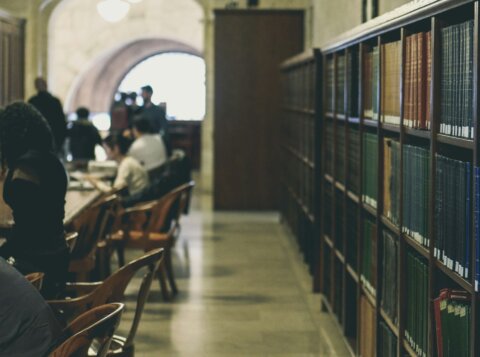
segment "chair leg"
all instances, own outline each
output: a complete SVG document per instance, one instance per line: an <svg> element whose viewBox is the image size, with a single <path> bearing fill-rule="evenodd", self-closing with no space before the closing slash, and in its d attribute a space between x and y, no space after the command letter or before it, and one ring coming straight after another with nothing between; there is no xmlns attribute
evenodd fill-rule
<svg viewBox="0 0 480 357"><path fill-rule="evenodd" d="M173 295L177 295L178 291L175 280L173 274L173 268L172 261L171 250L172 249L168 248L165 253L165 268L166 272L172 292Z"/></svg>
<svg viewBox="0 0 480 357"><path fill-rule="evenodd" d="M116 244L115 249L117 254L118 260L119 268L123 267L125 265L125 261L124 248L123 242L120 242Z"/></svg>
<svg viewBox="0 0 480 357"><path fill-rule="evenodd" d="M162 261L159 266L158 270L157 271L157 275L159 282L162 294L164 301L170 301L170 294L168 290L166 279L166 270L165 266L164 261Z"/></svg>

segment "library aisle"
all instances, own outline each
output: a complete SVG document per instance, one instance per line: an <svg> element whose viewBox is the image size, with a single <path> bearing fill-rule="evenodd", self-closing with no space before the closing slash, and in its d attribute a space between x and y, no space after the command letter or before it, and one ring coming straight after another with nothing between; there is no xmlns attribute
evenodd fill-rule
<svg viewBox="0 0 480 357"><path fill-rule="evenodd" d="M155 280L136 338L136 356L333 356L350 356L330 314L320 312L320 297L311 293L311 278L296 245L279 222L279 213L244 213L214 212L208 207L212 197L200 193L196 186L191 212L188 216L183 217L181 237L175 249L174 260L179 293L172 303L162 302L158 284ZM123 319L128 321L133 315L133 298L127 291L127 309ZM138 251L128 251L130 260L142 253ZM134 283L138 284L141 278L137 277ZM125 327L123 322L120 331Z"/></svg>

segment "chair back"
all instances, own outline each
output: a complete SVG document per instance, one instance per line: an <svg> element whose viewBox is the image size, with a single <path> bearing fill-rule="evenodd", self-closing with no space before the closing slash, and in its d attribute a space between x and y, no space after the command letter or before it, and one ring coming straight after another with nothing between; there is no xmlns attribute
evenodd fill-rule
<svg viewBox="0 0 480 357"><path fill-rule="evenodd" d="M76 244L78 237L78 233L76 232L70 232L65 234L65 240L67 245L69 249L70 254L71 254Z"/></svg>
<svg viewBox="0 0 480 357"><path fill-rule="evenodd" d="M182 213L187 213L187 207L189 206L189 202L191 197L191 192L194 186L195 186L195 181L191 181L182 185L181 185L174 189L174 191L178 191L180 192L180 196L177 202L176 210L173 218L177 225L179 224L179 221Z"/></svg>
<svg viewBox="0 0 480 357"><path fill-rule="evenodd" d="M40 291L42 287L44 277L44 273L42 272L32 272L34 273L27 274L25 277L32 285Z"/></svg>
<svg viewBox="0 0 480 357"><path fill-rule="evenodd" d="M50 357L62 357L89 356L88 351L95 339L97 352L96 356L102 357L107 355L111 340L115 331L119 324L124 305L120 303L112 303L96 307L84 313L71 322L64 331L64 337L63 341L50 355Z"/></svg>

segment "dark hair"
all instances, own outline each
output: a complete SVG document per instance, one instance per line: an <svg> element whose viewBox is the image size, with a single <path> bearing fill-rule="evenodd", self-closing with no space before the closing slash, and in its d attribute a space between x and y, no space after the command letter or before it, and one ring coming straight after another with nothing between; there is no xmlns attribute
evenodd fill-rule
<svg viewBox="0 0 480 357"><path fill-rule="evenodd" d="M134 118L133 125L136 130L141 133L154 133L150 120L143 116L139 116Z"/></svg>
<svg viewBox="0 0 480 357"><path fill-rule="evenodd" d="M90 114L90 111L85 107L79 107L76 111L77 117L78 119L83 118L88 118Z"/></svg>
<svg viewBox="0 0 480 357"><path fill-rule="evenodd" d="M137 93L135 92L131 92L127 94L129 96L127 97L133 100L136 100L137 96Z"/></svg>
<svg viewBox="0 0 480 357"><path fill-rule="evenodd" d="M5 165L12 166L19 157L31 150L42 152L53 152L54 148L53 136L49 124L39 111L29 104L22 102L17 102L7 106L4 110L0 112L0 162L4 170Z"/></svg>
<svg viewBox="0 0 480 357"><path fill-rule="evenodd" d="M153 90L151 86L150 85L146 85L142 87L141 86L142 91L144 91L150 94L153 94Z"/></svg>
<svg viewBox="0 0 480 357"><path fill-rule="evenodd" d="M114 149L115 146L118 146L121 154L125 155L128 151L129 148L131 144L131 140L118 133L116 134L112 134L108 136L103 140L104 144L108 146L110 149Z"/></svg>

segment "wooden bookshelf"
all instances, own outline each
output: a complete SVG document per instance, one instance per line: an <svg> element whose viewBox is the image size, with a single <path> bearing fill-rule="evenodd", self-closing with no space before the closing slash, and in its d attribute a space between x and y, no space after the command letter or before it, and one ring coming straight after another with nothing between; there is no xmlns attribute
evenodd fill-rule
<svg viewBox="0 0 480 357"><path fill-rule="evenodd" d="M322 60L316 61L319 75L314 94L323 102L315 106L317 113L316 146L319 150L314 158L317 207L314 211L319 240L317 253L318 267L315 286L322 294L322 302L340 325L353 355L362 355L360 338L366 338L362 323L361 301L366 301L375 310L375 327L370 330L377 355L381 355L384 347L379 330L387 328L396 341L393 347L397 356L437 355L436 327L433 302L444 288L462 290L469 294L470 356L480 356L480 312L475 284L478 238L477 226L475 168L480 166L478 87L480 46L479 1L457 0L419 2L380 17L349 32L322 49ZM454 34L465 43L472 42L471 54L466 46L455 51L469 54L462 57L471 72L448 72L453 62L447 62L447 46L463 46L450 40ZM387 244L394 247L395 273L390 284L384 264ZM468 87L457 88L459 101L445 102L444 98L450 98L445 78L454 83L461 80L451 76L458 75ZM395 316L385 308L384 284L395 288ZM449 223L435 218L450 209L458 223ZM455 260L446 264L438 258L438 253ZM375 292L366 286L366 279Z"/></svg>
<svg viewBox="0 0 480 357"><path fill-rule="evenodd" d="M320 130L318 117L321 110L321 89L318 85L320 81L321 56L319 51L309 51L283 62L280 68L282 75L283 94L281 130L281 151L283 159L282 178L282 192L281 209L282 217L295 237L314 278L314 290L319 290L318 261L318 252L320 248L319 209L320 186L314 184L321 179L320 172L319 141L314 139L319 136Z"/></svg>

